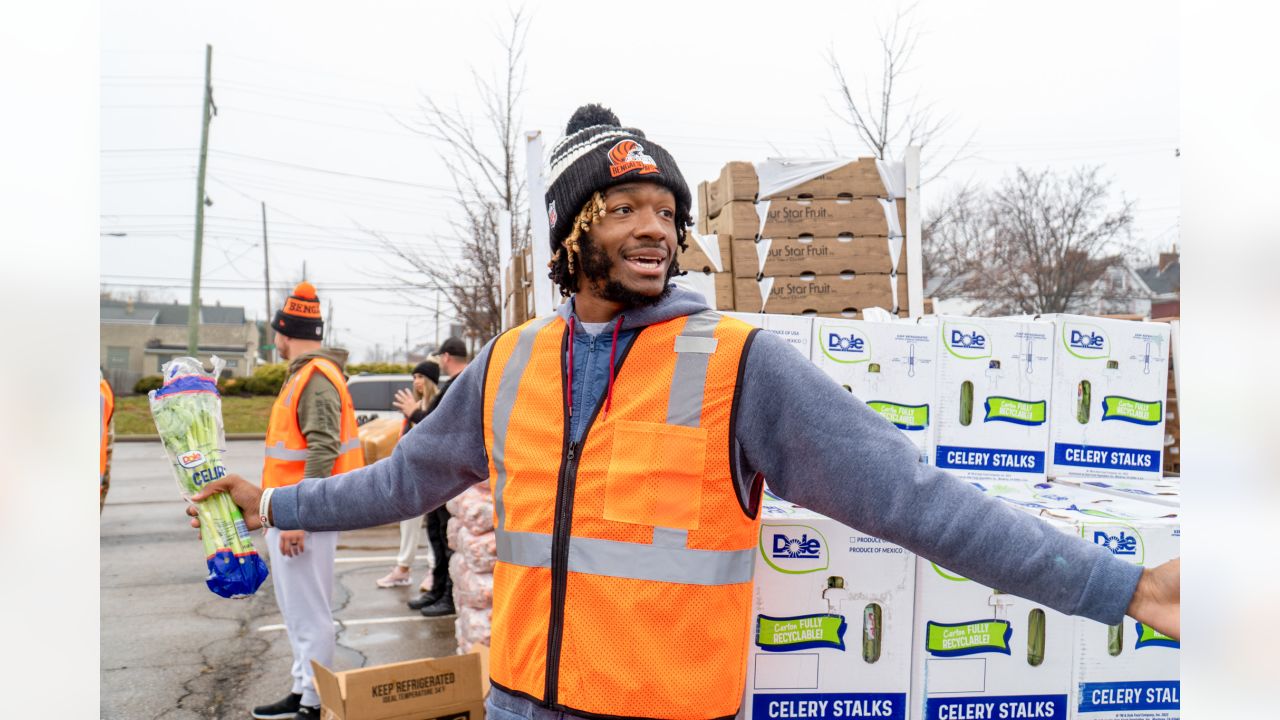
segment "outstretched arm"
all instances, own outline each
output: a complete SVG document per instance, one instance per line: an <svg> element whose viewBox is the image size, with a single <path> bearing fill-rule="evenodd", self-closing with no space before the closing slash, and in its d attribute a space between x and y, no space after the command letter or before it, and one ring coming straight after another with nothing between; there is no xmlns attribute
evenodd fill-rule
<svg viewBox="0 0 1280 720"><path fill-rule="evenodd" d="M759 332L748 353L736 426L740 475L748 479L759 470L775 494L858 529L894 543L980 583L1031 599L1064 612L1115 625L1128 611L1161 632L1176 631L1178 566L1148 571L1118 559L1102 548L1057 530L937 468L919 463L917 450L898 429L840 387L777 336Z"/></svg>
<svg viewBox="0 0 1280 720"><path fill-rule="evenodd" d="M437 410L426 417L423 422L401 438L391 456L366 467L332 477L306 479L296 485L273 490L269 508L271 524L283 529L302 529L314 531L358 529L416 517L438 507L473 484L487 480L488 471L482 431L483 383L489 349L487 345L467 370L461 373ZM258 507L261 491L236 474L210 484L193 500L200 500L216 492L228 492L244 514L250 529L259 526Z"/></svg>

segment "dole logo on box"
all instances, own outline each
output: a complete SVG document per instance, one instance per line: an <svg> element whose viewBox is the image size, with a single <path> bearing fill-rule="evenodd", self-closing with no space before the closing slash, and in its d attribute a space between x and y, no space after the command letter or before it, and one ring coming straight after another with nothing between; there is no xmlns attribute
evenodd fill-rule
<svg viewBox="0 0 1280 720"><path fill-rule="evenodd" d="M844 328L843 332L823 327L820 332L824 340L822 347L824 354L833 361L841 363L855 363L867 361L870 356L870 344L866 336L854 328Z"/></svg>
<svg viewBox="0 0 1280 720"><path fill-rule="evenodd" d="M992 353L988 339L984 330L980 326L964 323L943 323L943 338L944 344L952 355L962 359L977 359L990 357Z"/></svg>
<svg viewBox="0 0 1280 720"><path fill-rule="evenodd" d="M1112 535L1103 530L1094 531L1094 542L1104 547L1116 555L1135 555L1137 548L1137 539L1122 530L1117 535Z"/></svg>
<svg viewBox="0 0 1280 720"><path fill-rule="evenodd" d="M1082 359L1104 359L1109 356L1107 335L1100 327L1084 323L1068 322L1063 324L1063 340L1066 348L1073 355Z"/></svg>
<svg viewBox="0 0 1280 720"><path fill-rule="evenodd" d="M777 571L789 574L802 574L826 569L830 564L825 539L815 528L801 525L762 525L760 533L760 548L762 556L768 565Z"/></svg>

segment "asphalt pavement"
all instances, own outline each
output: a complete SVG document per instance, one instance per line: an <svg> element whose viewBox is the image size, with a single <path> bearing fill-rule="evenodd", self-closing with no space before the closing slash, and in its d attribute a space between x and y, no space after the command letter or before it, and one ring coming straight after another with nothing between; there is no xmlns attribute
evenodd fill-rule
<svg viewBox="0 0 1280 720"><path fill-rule="evenodd" d="M159 442L116 443L112 468L112 484L101 519L101 636L100 717L114 719L248 718L251 707L276 700L290 692L291 651L269 578L253 597L238 600L222 599L205 587L206 563L198 533L188 525L181 496ZM428 567L430 552L424 537L414 568L414 586L389 590L376 588L374 581L390 570L400 542L397 525L342 533L339 540L333 601L338 645L333 665L339 670L456 653L453 617L427 619L405 607ZM263 459L262 441L229 441L226 462L229 469L257 482ZM267 556L261 532L254 532L255 544L262 557Z"/></svg>

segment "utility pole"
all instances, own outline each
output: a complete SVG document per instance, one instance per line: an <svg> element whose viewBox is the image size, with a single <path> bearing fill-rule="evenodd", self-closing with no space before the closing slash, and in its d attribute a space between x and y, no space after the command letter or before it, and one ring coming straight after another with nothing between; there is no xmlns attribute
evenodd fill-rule
<svg viewBox="0 0 1280 720"><path fill-rule="evenodd" d="M302 264L302 280L305 281L307 280L307 276L306 261L304 260Z"/></svg>
<svg viewBox="0 0 1280 720"><path fill-rule="evenodd" d="M410 362L409 355L410 351L409 332L409 322L410 321L406 320L405 325L405 360L406 364Z"/></svg>
<svg viewBox="0 0 1280 720"><path fill-rule="evenodd" d="M436 295L435 320L435 344L436 348L439 348L441 343L440 330L440 293L437 289Z"/></svg>
<svg viewBox="0 0 1280 720"><path fill-rule="evenodd" d="M207 44L206 49L205 75L200 152L198 166L196 219L195 223L191 297L188 320L188 356L197 357L199 333L200 309L200 292L204 212L206 198L205 191L205 182L209 128L211 119L216 112L216 107L212 102L211 69L212 46Z"/></svg>
<svg viewBox="0 0 1280 720"><path fill-rule="evenodd" d="M271 287L269 275L269 258L267 224L265 202L261 202L263 240L264 254L264 292L266 303L266 313L265 317L268 330L270 329L270 324L272 316L271 305ZM275 349L273 345L268 352L268 357L270 362L275 362ZM270 336L269 332L264 334Z"/></svg>
<svg viewBox="0 0 1280 720"><path fill-rule="evenodd" d="M334 327L334 317L333 302L331 298L327 303L327 309L325 317L325 344L330 345L335 344L333 331Z"/></svg>

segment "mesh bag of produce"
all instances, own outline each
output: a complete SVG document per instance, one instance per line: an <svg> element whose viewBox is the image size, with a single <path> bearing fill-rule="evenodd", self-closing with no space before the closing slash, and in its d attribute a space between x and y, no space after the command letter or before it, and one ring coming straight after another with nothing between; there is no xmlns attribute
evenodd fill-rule
<svg viewBox="0 0 1280 720"><path fill-rule="evenodd" d="M214 356L212 374L205 373L199 360L188 357L175 358L162 366L163 386L149 393L150 409L183 497L188 501L206 485L226 474L222 459L225 443L220 400L215 380L224 362ZM219 493L195 504L201 524L201 536L207 560L208 573L206 583L211 591L223 597L236 598L252 595L268 576L267 566L255 550L242 514L226 493Z"/></svg>

